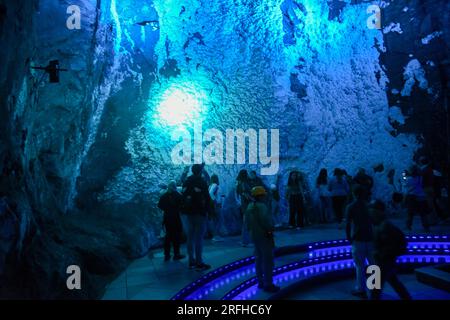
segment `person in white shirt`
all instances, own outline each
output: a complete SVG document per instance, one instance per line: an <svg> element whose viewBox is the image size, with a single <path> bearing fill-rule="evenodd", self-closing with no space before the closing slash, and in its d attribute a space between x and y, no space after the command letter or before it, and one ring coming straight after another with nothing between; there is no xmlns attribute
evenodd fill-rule
<svg viewBox="0 0 450 320"><path fill-rule="evenodd" d="M318 192L319 196L320 212L319 223L327 223L331 217L329 216L330 208L330 194L328 190L328 174L326 169L322 167L316 181L316 185Z"/></svg>
<svg viewBox="0 0 450 320"><path fill-rule="evenodd" d="M331 194L332 204L334 213L338 224L342 227L341 224L343 220L344 216L344 211L347 203L347 199L350 189L346 179L345 180L344 174L342 170L337 167L334 171L334 177L331 178L329 184L329 190Z"/></svg>
<svg viewBox="0 0 450 320"><path fill-rule="evenodd" d="M224 241L220 235L221 223L222 222L221 215L222 202L219 193L219 179L217 175L213 174L210 179L209 192L212 203L212 207L213 209L208 220L209 229L212 234L212 241L217 242Z"/></svg>

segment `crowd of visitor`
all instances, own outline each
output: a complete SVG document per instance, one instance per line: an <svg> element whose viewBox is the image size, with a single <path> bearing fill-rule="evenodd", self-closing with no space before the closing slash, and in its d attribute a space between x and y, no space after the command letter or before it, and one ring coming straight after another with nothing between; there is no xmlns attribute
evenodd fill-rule
<svg viewBox="0 0 450 320"><path fill-rule="evenodd" d="M254 171L240 170L237 176L234 190L235 200L241 225L241 246L255 248L256 270L260 288L271 293L280 289L273 284L272 278L274 242L273 233L276 227L285 227L300 230L315 222L322 224L335 222L338 229L344 229L348 239L351 243L357 278L354 294L360 297L367 297L365 290L365 267L369 264L378 263L385 271L383 281L388 281L402 298L409 299L410 295L395 275L395 259L402 252L386 245L392 240L402 245L400 229L388 222L386 205L380 200L373 200L374 179L361 167L352 178L344 169L335 168L331 177L326 169L322 167L315 182L315 191L317 195L317 210L312 210L311 190L303 173L293 169L289 174L285 188L285 197L288 213L288 221L282 221L279 183L268 185ZM165 228L164 251L166 261L171 260L170 250L173 246L173 259L178 260L186 257L180 253L180 240L184 229L187 239L187 250L190 268L202 271L211 267L203 261L202 250L206 233L215 242L223 241L224 219L222 215L225 195L221 192L218 174L208 175L203 164L196 164L191 167L191 176L186 168L178 184L171 180L161 197L158 206L164 213L163 224ZM426 158L420 158L421 167L415 165L403 173L400 183L394 185L394 191L389 205L392 213L404 207L407 212L406 227L411 230L414 216L420 215L424 230L428 233L435 217L446 219L445 211L440 200L446 193L437 182L439 178L439 172L433 169ZM381 295L379 291L373 293L372 298L377 299Z"/></svg>

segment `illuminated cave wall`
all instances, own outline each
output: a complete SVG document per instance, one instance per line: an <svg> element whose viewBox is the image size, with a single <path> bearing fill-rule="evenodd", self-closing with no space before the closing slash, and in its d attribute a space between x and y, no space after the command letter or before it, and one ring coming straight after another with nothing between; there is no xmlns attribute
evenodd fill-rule
<svg viewBox="0 0 450 320"><path fill-rule="evenodd" d="M161 215L155 208L160 184L179 177L185 166L172 165L170 154L176 142L171 140L171 133L178 127L191 128L193 118L202 121L203 129L215 128L223 132L227 129L280 129L280 167L278 175L265 177L267 184L278 181L282 190L289 170L297 168L305 173L311 186L320 168L344 167L352 175L360 165L375 177L375 195L387 200L393 189L386 176L394 169L396 176L412 163L420 146L425 146L441 160L446 141L444 130L434 130L445 127L442 87L448 73L445 62L449 39L446 23L449 3L442 1L381 1L381 30L369 29L367 25L369 1L312 0L232 1L152 1L130 0L67 1L47 0L5 8L6 15L2 14L2 28L15 25L11 13L18 12L24 20L15 31L23 41L24 47L2 52L5 59L18 52L15 59L2 72L3 89L9 109L3 109L5 134L13 130L12 153L2 153L2 170L20 167L28 188L17 188L31 205L23 210L55 214L75 211L122 217L134 212L147 217L142 224L147 243L155 243ZM220 175L223 194L227 196L224 214L229 217L227 231L238 232L239 218L231 194L237 172L244 167L252 169L258 166L209 165L206 170ZM55 58L71 71L61 74L61 84L46 84L40 72L30 70L26 77L8 72L19 64L26 67L42 65ZM66 9L69 4L79 5L82 13L81 30L69 30L65 27ZM185 105L196 110L182 119L173 116L171 104ZM17 179L12 185L22 186L24 181ZM4 38L5 43L14 43L13 38ZM156 27L152 24L145 25L144 21L156 21Z"/></svg>
<svg viewBox="0 0 450 320"><path fill-rule="evenodd" d="M0 1L0 39L2 43L0 77L0 190L17 203L21 227L18 248L21 263L12 269L11 283L0 295L10 297L99 297L110 278L125 268L127 261L147 253L149 247L159 244L161 213L156 208L161 183L180 178L184 166L171 163L170 153L177 142L170 139L176 128L191 128L193 119L201 120L204 129L280 129L280 167L278 175L264 177L267 184L279 181L282 195L289 170L296 168L304 172L311 186L321 167L344 167L351 175L362 165L375 179L375 196L388 200L393 188L388 182L388 172L395 170L396 179L424 150L435 159L445 160L448 137L445 132L444 86L448 86L449 2L445 0L377 1L381 8L381 30L369 29L367 7L373 2L360 0L211 0L207 1L157 0L50 0ZM232 195L235 177L241 168L260 170L258 166L234 165L208 165L207 170L220 176L222 193L226 196L224 233L239 233L240 218ZM84 269L84 290L69 293L65 290L66 266L77 263ZM51 85L41 71L31 70L32 66L44 66L52 59L59 59L62 67L70 70L62 73L60 83ZM67 6L79 5L82 14L80 31L66 29ZM182 114L172 112L173 105L181 108Z"/></svg>
<svg viewBox="0 0 450 320"><path fill-rule="evenodd" d="M400 108L389 108L387 92L388 79L380 61L380 55L386 51L382 35L395 30L377 30L367 28L367 3L352 4L344 2L339 11L332 11L328 2L319 0L295 1L162 1L154 1L154 8L159 18L159 39L154 50L158 73L156 81L149 88L148 108L140 123L132 129L124 147L131 159L107 184L105 190L99 194L100 201L122 203L148 201L148 206L153 206L160 184L179 177L184 167L172 164L170 153L176 142L171 140L172 131L180 127L193 128L189 116L181 125L160 111L172 103L185 102L198 109L191 118L202 119L203 129L216 128L223 132L229 128L276 128L280 130L280 159L279 182L284 185L289 169L297 168L304 172L311 185L322 166L331 170L340 166L353 175L359 167L364 167L375 179L375 196L388 200L394 188L388 184L387 173L394 168L397 176L412 163L414 154L420 145L415 134L403 133L393 134L392 122L405 122ZM228 231L238 231L238 216L231 194L237 172L243 167L257 168L253 166L208 165L208 173L217 173L221 179L222 191L228 198L223 214L230 216ZM420 66L411 58L404 75L405 84L397 89L407 96L411 88L430 89ZM277 182L277 176L266 176L267 183ZM379 173L372 169L382 164L384 169Z"/></svg>

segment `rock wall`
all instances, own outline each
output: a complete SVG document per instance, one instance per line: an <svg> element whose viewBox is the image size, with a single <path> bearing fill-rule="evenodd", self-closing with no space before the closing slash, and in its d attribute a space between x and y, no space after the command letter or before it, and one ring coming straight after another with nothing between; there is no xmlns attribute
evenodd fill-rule
<svg viewBox="0 0 450 320"><path fill-rule="evenodd" d="M88 155L97 137L106 105L111 97L121 89L122 82L131 75L125 62L127 56L116 48L120 33L114 17L115 1L75 1L81 12L81 29L68 29L65 22L69 15L66 11L73 1L48 0L44 1L0 1L0 35L3 48L0 54L3 67L0 72L1 96L1 136L0 151L1 192L6 194L10 202L17 205L16 212L20 220L20 235L7 266L7 283L2 285L0 296L10 298L93 298L101 296L107 282L127 265L128 259L139 257L146 253L150 244L146 222L138 215L131 213L126 218L109 216L98 211L94 217L85 210L79 210L76 204L76 183ZM66 288L67 267L73 264L79 265L83 271L82 283L86 290L70 291ZM53 59L58 59L61 68L67 68L68 72L61 72L59 83L50 83L45 72L31 67L45 66Z"/></svg>
<svg viewBox="0 0 450 320"><path fill-rule="evenodd" d="M362 165L375 178L375 196L387 200L395 188L388 180L393 172L395 183L402 171L422 154L428 154L448 175L448 142L446 103L449 71L448 58L449 34L447 24L450 4L446 0L381 1L381 30L368 28L370 1L310 0L181 0L177 1L101 0L56 0L12 1L0 0L0 39L3 46L0 52L0 153L1 191L16 203L20 221L20 236L8 271L11 279L1 297L86 298L100 297L106 283L126 266L129 259L144 255L149 247L157 245L162 214L155 208L161 184L180 177L186 165L173 164L171 153L176 143L171 136L178 128L192 131L194 120L200 120L204 130L213 128L224 134L227 129L280 129L280 167L277 174L265 177L265 183L278 183L282 196L289 171L295 168L303 172L311 187L320 168L344 167L351 175ZM241 168L260 170L260 165L228 165L210 164L207 170L220 176L224 199L225 233L234 234L240 231L240 218L233 195L235 177ZM86 273L82 292L68 291L65 286L66 267L78 263ZM45 65L57 58L63 71L59 83L49 83L44 71L30 68ZM66 28L68 5L78 5L81 11L81 30ZM173 105L191 108L178 114L171 111ZM283 201L282 212L286 216L286 205Z"/></svg>
<svg viewBox="0 0 450 320"><path fill-rule="evenodd" d="M448 135L442 134L438 141L432 124L440 113L439 126L444 128L443 85L435 66L444 60L448 34L442 18L433 18L448 3L437 1L429 5L422 2L384 1L380 3L381 29L368 28L370 1L269 0L265 1L198 1L153 1L159 17L160 37L155 48L159 78L150 88L150 97L146 114L130 134L125 147L130 156L129 162L109 181L100 197L103 203L124 203L145 201L146 205L154 207L160 183L179 177L184 167L172 164L171 153L176 142L171 139L172 131L184 126L165 118L161 110L169 100L173 105L182 100L197 109L195 119L202 121L203 129L214 128L223 133L229 128L276 128L280 130L280 168L278 175L266 177L266 184L279 183L283 195L289 170L296 168L304 172L310 185L314 185L315 177L323 166L331 171L336 167L343 167L352 175L362 166L375 178L375 197L389 201L403 170L409 167L420 154L427 153L435 159L447 159L437 147L447 143ZM234 178L242 167L258 170L258 166L207 165L207 170L220 176L221 186L226 202L223 212L229 233L240 232L239 215L233 197ZM193 118L183 124L192 134ZM427 104L434 111L423 114ZM430 21L440 21L431 28ZM418 121L425 116L427 124ZM394 173L394 185L389 182ZM432 62L429 57L435 57L438 61ZM317 196L313 190L312 199Z"/></svg>

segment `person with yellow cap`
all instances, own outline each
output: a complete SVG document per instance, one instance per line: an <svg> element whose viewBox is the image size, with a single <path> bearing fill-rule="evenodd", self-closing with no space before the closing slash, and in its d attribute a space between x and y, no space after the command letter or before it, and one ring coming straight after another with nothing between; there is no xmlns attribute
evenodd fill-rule
<svg viewBox="0 0 450 320"><path fill-rule="evenodd" d="M267 194L263 186L257 186L251 189L251 195L254 201L249 204L245 212L244 219L254 244L255 263L256 275L258 279L258 288L262 289L267 292L277 292L280 288L273 284L273 278L274 256L273 252L274 248L274 242L273 233L274 229L272 217L264 201Z"/></svg>

